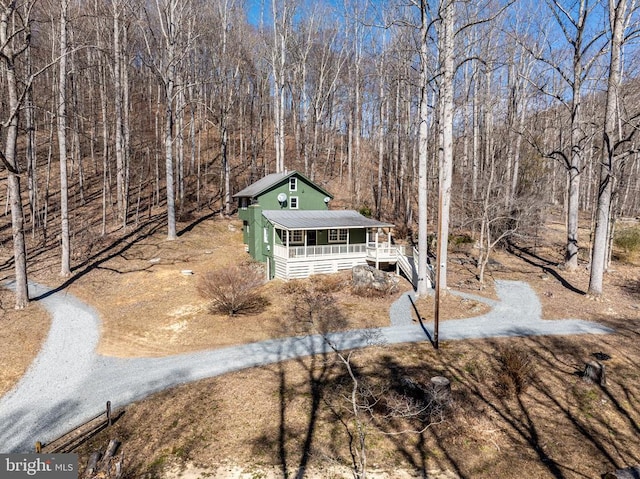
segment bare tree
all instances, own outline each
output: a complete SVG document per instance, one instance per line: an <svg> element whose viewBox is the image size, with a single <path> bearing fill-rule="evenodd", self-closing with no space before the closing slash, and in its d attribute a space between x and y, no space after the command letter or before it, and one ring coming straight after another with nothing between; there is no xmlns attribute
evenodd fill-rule
<svg viewBox="0 0 640 479"><path fill-rule="evenodd" d="M67 98L67 90L68 28L69 0L62 0L60 4L60 16L59 21L60 31L59 35L60 59L58 63L59 74L58 83L57 127L59 154L60 179L61 243L61 276L65 277L70 275L70 257L71 253L69 223L67 149L67 112L66 108Z"/></svg>
<svg viewBox="0 0 640 479"><path fill-rule="evenodd" d="M20 58L24 56L30 45L30 32L31 12L35 1L19 3L9 0L1 0L0 5L0 64L4 71L8 108L0 125L0 131L4 130L5 136L4 146L0 151L0 159L7 171L13 242L14 265L16 286L15 307L19 309L25 308L29 300L28 290L26 250L23 209L21 191L21 172L17 157L17 148L20 112L25 100L25 92L20 90L19 84L31 84L32 78L19 80L17 76L20 66Z"/></svg>
<svg viewBox="0 0 640 479"><path fill-rule="evenodd" d="M637 0L610 0L608 9L610 36L609 55L609 70L603 131L603 143L601 152L600 175L596 216L596 223L593 244L589 288L589 293L597 296L603 293L603 278L606 267L608 238L610 234L614 180L614 170L619 152L628 141L621 136L620 93L623 63L622 59L623 47L628 39L627 34L632 18L637 11L638 5Z"/></svg>
<svg viewBox="0 0 640 479"><path fill-rule="evenodd" d="M126 20L127 8L132 6L130 2L124 2L120 0L112 0L110 5L113 24L112 29L112 48L113 52L112 69L114 92L114 121L116 169L116 190L117 212L122 224L126 226L128 213L128 173L129 169L128 146L128 83L126 54L127 42L127 29Z"/></svg>
<svg viewBox="0 0 640 479"><path fill-rule="evenodd" d="M164 139L165 163L168 240L177 240L175 204L176 197L173 150L175 137L176 111L176 96L179 88L184 88L179 82L179 71L181 63L190 48L189 40L185 36L186 23L191 15L191 1L167 0L155 0L155 11L147 10L146 18L148 23L142 27L147 56L147 63L162 85L165 116L164 121Z"/></svg>
<svg viewBox="0 0 640 479"><path fill-rule="evenodd" d="M571 13L569 6L557 0L547 1L553 15L564 34L567 43L573 50L572 72L571 76L565 75L560 66L556 65L557 69L570 85L571 89L570 116L571 128L570 154L567 160L568 186L567 225L567 239L565 259L565 264L568 270L575 270L578 265L578 223L580 184L580 174L582 170L582 159L585 143L582 115L582 88L583 82L597 56L587 57L602 34L598 32L591 38L585 38L588 18L594 8L588 0L580 0L576 15Z"/></svg>
<svg viewBox="0 0 640 479"><path fill-rule="evenodd" d="M567 187L566 210L567 237L565 255L565 267L569 270L575 270L578 266L578 220L580 205L580 179L584 164L585 151L589 143L584 118L584 87L592 68L599 56L603 46L603 31L596 26L595 19L599 14L600 2L589 0L570 2L562 0L546 0L546 5L559 32L565 40L559 50L552 47L553 43L548 41L545 34L537 38L527 35L520 39L522 45L536 60L551 68L562 82L559 91L547 85L555 85L543 76L537 86L544 93L559 101L566 109L569 125L569 136L565 139L566 146L558 145L551 151L542 154L560 160L567 172ZM566 85L570 91L567 95L563 90Z"/></svg>
<svg viewBox="0 0 640 479"><path fill-rule="evenodd" d="M455 72L454 55L454 25L455 19L454 0L442 0L439 5L439 13L441 20L438 33L438 47L440 55L440 125L440 154L439 177L438 232L437 239L438 245L436 273L436 287L440 291L447 289L447 264L452 180L453 172L453 126L454 76Z"/></svg>
<svg viewBox="0 0 640 479"><path fill-rule="evenodd" d="M242 31L240 27L238 6L235 0L222 0L218 3L217 18L222 27L216 28L217 32L216 40L219 48L212 50L213 57L212 61L218 73L217 78L212 79L217 99L217 110L215 115L218 119L218 124L220 140L220 149L223 190L223 212L227 215L231 214L232 201L231 180L231 161L229 148L230 140L230 127L232 106L237 103L243 77L244 65L246 59L243 43L241 39Z"/></svg>
<svg viewBox="0 0 640 479"><path fill-rule="evenodd" d="M417 296L426 294L428 289L428 272L427 268L428 248L428 214L428 168L429 144L431 120L429 100L430 86L432 71L430 67L431 50L429 44L429 31L431 22L425 1L420 1L420 83L418 143L418 251L420 260L417 267L418 277Z"/></svg>
<svg viewBox="0 0 640 479"><path fill-rule="evenodd" d="M285 98L286 94L288 42L291 35L295 5L289 0L272 0L273 42L271 53L271 62L274 87L274 103L273 107L274 121L274 138L276 161L276 172L281 172L285 170Z"/></svg>

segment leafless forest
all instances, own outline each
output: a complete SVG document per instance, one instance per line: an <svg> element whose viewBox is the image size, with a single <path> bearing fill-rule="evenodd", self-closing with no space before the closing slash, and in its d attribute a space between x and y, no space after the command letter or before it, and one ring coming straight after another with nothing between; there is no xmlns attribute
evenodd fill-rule
<svg viewBox="0 0 640 479"><path fill-rule="evenodd" d="M436 223L444 246L450 230L465 232L481 243L480 266L501 238L532 233L551 204L565 211L567 226L566 268L577 269L578 261L591 262L590 292L600 295L615 217L640 215L640 164L635 133L640 120L637 0L498 0L314 1L292 0L0 0L0 124L6 237L11 226L18 306L24 306L30 244L60 249L61 275L71 275L76 238L124 231L151 218L163 218L169 240L177 237L176 223L197 211L233 213L231 194L267 173L297 169L337 194L337 205L363 210L394 223L424 251ZM577 237L579 220L592 222L592 238ZM446 263L446 248L439 248L440 264ZM439 281L446 287L446 266Z"/></svg>

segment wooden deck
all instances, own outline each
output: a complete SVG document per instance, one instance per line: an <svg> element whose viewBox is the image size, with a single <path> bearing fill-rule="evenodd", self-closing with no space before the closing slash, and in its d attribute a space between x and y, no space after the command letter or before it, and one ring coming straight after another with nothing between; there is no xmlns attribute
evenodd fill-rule
<svg viewBox="0 0 640 479"><path fill-rule="evenodd" d="M304 278L316 274L334 273L343 270L351 269L357 265L371 264L377 267L381 264L393 264L397 262L400 251L396 246L379 245L376 247L375 243L363 244L343 244L312 246L293 246L275 245L273 254L275 266L275 276L282 279Z"/></svg>

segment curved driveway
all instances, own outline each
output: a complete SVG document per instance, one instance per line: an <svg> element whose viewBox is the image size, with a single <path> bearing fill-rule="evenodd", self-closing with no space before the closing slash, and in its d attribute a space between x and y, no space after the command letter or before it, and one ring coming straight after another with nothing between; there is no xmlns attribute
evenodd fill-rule
<svg viewBox="0 0 640 479"><path fill-rule="evenodd" d="M315 335L277 339L201 352L160 358L115 358L98 355L96 351L100 333L100 322L95 311L64 291L53 293L42 286L30 285L30 296L39 300L52 316L51 329L42 349L21 381L0 400L0 453L32 452L36 441L50 441L102 411L108 399L116 408L173 386L242 369L327 351L329 347L321 336ZM465 295L491 304L490 313L474 318L441 322L439 336L443 340L506 336L590 334L605 334L613 331L601 325L580 320L542 320L540 302L531 288L523 282L501 281L495 283L500 301ZM391 326L387 327L330 334L327 338L339 349L363 348L369 346L430 340L433 330L432 325L413 322L412 317L412 293L401 296L392 306L390 312Z"/></svg>

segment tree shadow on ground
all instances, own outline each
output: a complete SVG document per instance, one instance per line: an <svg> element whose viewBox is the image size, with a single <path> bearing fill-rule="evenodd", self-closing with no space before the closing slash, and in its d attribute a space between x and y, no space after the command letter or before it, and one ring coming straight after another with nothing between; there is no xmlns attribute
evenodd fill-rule
<svg viewBox="0 0 640 479"><path fill-rule="evenodd" d="M436 345L434 339L430 330L426 327L425 319L420 313L415 302L411 296L408 296L410 302L412 307L413 311L418 319L418 321L425 335L433 347L437 346Z"/></svg>
<svg viewBox="0 0 640 479"><path fill-rule="evenodd" d="M163 225L162 221L157 220L152 222L146 223L128 234L117 239L94 254L89 258L79 264L72 269L72 275L59 286L37 297L30 299L37 300L45 298L53 294L64 290L86 275L95 270L100 268L106 262L124 254L138 242L156 234ZM142 269L143 271L150 268L154 265L150 265Z"/></svg>
<svg viewBox="0 0 640 479"><path fill-rule="evenodd" d="M640 279L636 279L634 280L629 280L620 285L623 291L631 297L640 300Z"/></svg>
<svg viewBox="0 0 640 479"><path fill-rule="evenodd" d="M332 388L336 374L336 364L329 352L325 352L295 359L289 362L280 362L265 368L270 374L277 387L278 415L274 420L270 428L250 441L256 456L267 456L275 459L284 479L294 478L299 479L304 478L315 451L315 440L319 422L326 419L322 406L325 396ZM296 364L295 371L292 372L291 364ZM301 417L300 410L304 412Z"/></svg>
<svg viewBox="0 0 640 479"><path fill-rule="evenodd" d="M510 242L507 251L527 263L533 266L538 267L547 274L551 275L561 283L563 287L575 293L582 295L586 295L586 292L574 286L561 275L556 270L557 263L551 261L542 257L535 253L530 251L528 247L520 247Z"/></svg>
<svg viewBox="0 0 640 479"><path fill-rule="evenodd" d="M628 384L634 376L635 365L632 361L620 367L605 387L585 383L580 373L584 359L602 348L615 352L616 342L612 334L603 341L603 337L584 336L585 341L564 337L534 337L518 340L516 344L524 352L535 367L529 387L522 393L510 396L501 395L496 387L496 378L500 378L501 366L494 353L506 344L504 340L491 340L478 344L478 349L474 356L487 358L486 366L479 377L474 377L463 363L453 361L445 365L448 376L456 377L461 387L460 400L476 409L483 409L500 420L501 432L515 448L523 447L537 457L537 463L552 477L593 477L594 470L589 471L572 456L578 450L580 455L611 469L639 462L640 453L637 449L638 423L636 383ZM632 338L623 339L630 343Z"/></svg>
<svg viewBox="0 0 640 479"><path fill-rule="evenodd" d="M109 261L120 256L127 259L124 255L140 242L152 237L164 227L166 222L166 213L151 216L147 221L141 222L127 233L118 237L104 236L100 241L96 241L94 245L99 247L95 252L91 251L86 257L72 267L72 275L64 281L61 285L42 295L31 299L36 301L67 288L88 274L98 269L104 269L112 272L124 273L118 269L103 266ZM50 263L48 259L52 250L51 245L47 243L29 251L29 271L30 275L36 274L41 268ZM203 222L214 217L219 212L215 211L197 218L186 225L178 233L179 237L190 231ZM13 256L0 265L0 272L6 273L3 279L8 280L12 275L12 269L14 265ZM146 266L124 272L149 271L154 265L150 264Z"/></svg>

